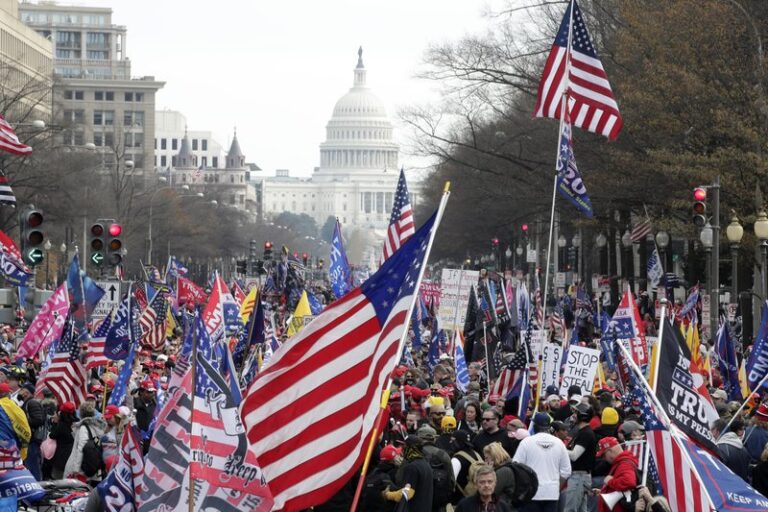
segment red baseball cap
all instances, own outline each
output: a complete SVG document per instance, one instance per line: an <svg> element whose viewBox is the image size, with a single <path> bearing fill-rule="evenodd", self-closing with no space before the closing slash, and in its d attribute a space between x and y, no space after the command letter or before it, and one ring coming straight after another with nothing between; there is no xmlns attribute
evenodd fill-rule
<svg viewBox="0 0 768 512"><path fill-rule="evenodd" d="M119 409L120 408L116 405L111 404L106 407L103 415L105 419L109 419L120 413Z"/></svg>
<svg viewBox="0 0 768 512"><path fill-rule="evenodd" d="M156 390L154 383L150 380L146 380L141 383L140 388L141 389L146 391L155 392Z"/></svg>
<svg viewBox="0 0 768 512"><path fill-rule="evenodd" d="M598 450L596 456L598 457L602 457L606 451L620 444L616 437L606 437L601 439L598 443Z"/></svg>
<svg viewBox="0 0 768 512"><path fill-rule="evenodd" d="M0 394L6 393L10 393L11 391L10 385L6 382L2 382L1 384L0 382Z"/></svg>
<svg viewBox="0 0 768 512"><path fill-rule="evenodd" d="M394 461L395 457L401 454L402 450L398 448L393 445L387 445L381 450L380 455L380 460L385 461Z"/></svg>
<svg viewBox="0 0 768 512"><path fill-rule="evenodd" d="M59 411L63 413L67 413L74 414L76 410L76 406L74 402L70 401L61 404L59 408Z"/></svg>

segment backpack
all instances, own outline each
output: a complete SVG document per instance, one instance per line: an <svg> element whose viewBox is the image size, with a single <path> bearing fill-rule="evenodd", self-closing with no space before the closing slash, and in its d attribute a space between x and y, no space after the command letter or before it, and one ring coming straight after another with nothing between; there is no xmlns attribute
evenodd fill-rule
<svg viewBox="0 0 768 512"><path fill-rule="evenodd" d="M471 496L475 494L477 490L474 482L476 473L479 468L485 465L485 461L480 458L474 458L465 452L464 451L460 451L455 454L456 457L460 457L470 463L467 475L467 483L462 489L457 482L457 486L464 497L465 496Z"/></svg>
<svg viewBox="0 0 768 512"><path fill-rule="evenodd" d="M433 507L441 507L449 503L453 492L454 481L453 480L452 467L446 468L444 463L434 454L428 454L425 452L425 458L431 467L433 476Z"/></svg>
<svg viewBox="0 0 768 512"><path fill-rule="evenodd" d="M374 470L365 479L362 491L362 498L363 510L373 512L384 510L389 510L392 508L391 504L387 505L382 498L381 494L391 482L390 476L386 472Z"/></svg>
<svg viewBox="0 0 768 512"><path fill-rule="evenodd" d="M83 425L87 430L89 438L83 447L82 452L81 470L86 477L94 477L103 466L103 453L100 439L94 437L88 425Z"/></svg>
<svg viewBox="0 0 768 512"><path fill-rule="evenodd" d="M528 466L518 462L510 461L504 465L512 471L514 478L514 486L511 488L507 486L504 490L504 495L511 505L516 506L530 502L538 490L538 479L536 473Z"/></svg>

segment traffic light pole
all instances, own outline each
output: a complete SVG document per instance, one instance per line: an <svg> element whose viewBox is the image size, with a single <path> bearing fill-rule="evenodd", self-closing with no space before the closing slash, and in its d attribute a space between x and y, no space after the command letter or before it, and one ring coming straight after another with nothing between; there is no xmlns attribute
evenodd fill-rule
<svg viewBox="0 0 768 512"><path fill-rule="evenodd" d="M711 186L713 193L713 221L711 225L713 232L712 263L711 271L710 300L710 344L716 339L719 317L719 297L720 285L719 274L720 252L720 175L715 178L715 183Z"/></svg>

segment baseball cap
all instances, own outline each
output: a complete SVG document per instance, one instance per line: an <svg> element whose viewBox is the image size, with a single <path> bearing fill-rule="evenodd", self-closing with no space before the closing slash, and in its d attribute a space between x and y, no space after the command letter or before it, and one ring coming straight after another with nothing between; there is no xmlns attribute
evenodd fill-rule
<svg viewBox="0 0 768 512"><path fill-rule="evenodd" d="M718 389L712 393L711 396L714 399L718 399L727 401L728 400L728 396L726 392L722 389Z"/></svg>
<svg viewBox="0 0 768 512"><path fill-rule="evenodd" d="M402 450L398 448L393 445L387 445L381 450L379 458L383 461L394 461L395 457L401 455Z"/></svg>
<svg viewBox="0 0 768 512"><path fill-rule="evenodd" d="M534 416L533 421L534 425L541 427L549 427L552 421L550 417L547 413L539 412Z"/></svg>
<svg viewBox="0 0 768 512"><path fill-rule="evenodd" d="M69 401L62 403L59 408L59 411L63 413L67 413L74 414L76 410L76 406L74 402L70 401Z"/></svg>
<svg viewBox="0 0 768 512"><path fill-rule="evenodd" d="M86 400L96 400L96 396L94 394L88 393L90 394L86 394L85 399Z"/></svg>
<svg viewBox="0 0 768 512"><path fill-rule="evenodd" d="M620 428L620 431L626 435L629 435L633 432L640 430L640 431L644 430L643 426L637 422L632 420L628 420L623 423Z"/></svg>
<svg viewBox="0 0 768 512"><path fill-rule="evenodd" d="M140 389L151 392L155 392L156 390L154 383L150 380L144 380L140 385Z"/></svg>
<svg viewBox="0 0 768 512"><path fill-rule="evenodd" d="M10 393L11 391L10 386L7 382L4 382L0 383L0 394L6 393Z"/></svg>
<svg viewBox="0 0 768 512"><path fill-rule="evenodd" d="M105 419L109 419L120 413L120 410L118 406L111 404L106 407L106 408L103 415Z"/></svg>
<svg viewBox="0 0 768 512"><path fill-rule="evenodd" d="M571 395L568 401L569 405L577 405L582 402L582 396L579 394L573 394L575 395Z"/></svg>
<svg viewBox="0 0 768 512"><path fill-rule="evenodd" d="M605 453L605 452L613 447L617 446L621 443L614 437L606 437L601 439L598 443L598 450L596 456L601 458Z"/></svg>

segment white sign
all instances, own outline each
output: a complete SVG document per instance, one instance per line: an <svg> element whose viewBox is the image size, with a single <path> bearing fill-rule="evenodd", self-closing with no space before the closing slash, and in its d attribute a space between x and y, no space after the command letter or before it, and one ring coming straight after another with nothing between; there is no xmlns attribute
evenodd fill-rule
<svg viewBox="0 0 768 512"><path fill-rule="evenodd" d="M91 317L95 318L104 318L119 304L121 295L120 281L97 281L96 284L105 291L105 293L95 307Z"/></svg>
<svg viewBox="0 0 768 512"><path fill-rule="evenodd" d="M583 347L576 345L570 345L568 350L562 382L560 388L560 395L567 396L569 386L579 386L584 394L589 394L593 388L596 373L599 362L600 350Z"/></svg>
<svg viewBox="0 0 768 512"><path fill-rule="evenodd" d="M564 272L557 272L555 275L554 286L557 288L564 288L566 284L566 273Z"/></svg>
<svg viewBox="0 0 768 512"><path fill-rule="evenodd" d="M543 354L542 393L545 393L546 388L551 385L559 388L560 368L563 350L561 345L550 343L545 343L543 350Z"/></svg>
<svg viewBox="0 0 768 512"><path fill-rule="evenodd" d="M536 263L537 259L537 253L535 249L528 249L527 252L526 259L526 263Z"/></svg>
<svg viewBox="0 0 768 512"><path fill-rule="evenodd" d="M438 312L440 323L443 328L453 329L463 327L469 301L470 289L477 284L479 277L479 271L455 269L443 269L441 276L441 289L440 302ZM454 322L458 323L454 327Z"/></svg>

